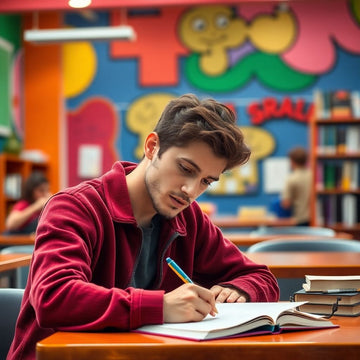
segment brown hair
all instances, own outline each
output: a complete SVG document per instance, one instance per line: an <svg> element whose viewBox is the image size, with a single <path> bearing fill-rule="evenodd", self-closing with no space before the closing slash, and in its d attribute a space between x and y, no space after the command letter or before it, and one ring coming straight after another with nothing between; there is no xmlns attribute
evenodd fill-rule
<svg viewBox="0 0 360 360"><path fill-rule="evenodd" d="M34 196L34 190L40 186L40 185L45 184L49 182L44 173L40 171L33 171L24 183L22 191L22 199L26 200L27 202L32 203L35 201Z"/></svg>
<svg viewBox="0 0 360 360"><path fill-rule="evenodd" d="M199 100L194 94L186 94L169 102L165 108L154 130L158 134L160 142L159 157L168 149L173 146L183 147L194 141L202 141L208 144L213 150L216 156L227 159L227 170L247 162L251 153L249 149L244 142L244 137L236 122L235 115L229 108L213 99Z"/></svg>
<svg viewBox="0 0 360 360"><path fill-rule="evenodd" d="M308 158L308 155L307 150L301 147L296 147L289 151L288 155L291 161L300 166L305 166L307 162Z"/></svg>

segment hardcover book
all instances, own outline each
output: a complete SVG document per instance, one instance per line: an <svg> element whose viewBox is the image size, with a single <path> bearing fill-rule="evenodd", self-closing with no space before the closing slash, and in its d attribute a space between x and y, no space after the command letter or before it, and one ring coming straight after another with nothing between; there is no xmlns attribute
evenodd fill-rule
<svg viewBox="0 0 360 360"><path fill-rule="evenodd" d="M294 293L294 301L299 302L306 302L314 304L326 304L331 305L335 303L339 298L338 305L352 305L360 303L360 292L341 292L335 293L311 292L307 292L303 289Z"/></svg>
<svg viewBox="0 0 360 360"><path fill-rule="evenodd" d="M325 291L337 289L347 289L345 290L354 289L356 292L360 287L360 275L350 276L323 276L309 275L305 275L305 279L306 283L302 284L305 291Z"/></svg>
<svg viewBox="0 0 360 360"><path fill-rule="evenodd" d="M329 315L333 314L333 305L329 304L318 304L306 303L300 306L299 307L300 312L301 311L322 315ZM339 316L359 316L360 314L360 303L356 303L358 304L348 305L337 305L336 312L335 310L334 315Z"/></svg>

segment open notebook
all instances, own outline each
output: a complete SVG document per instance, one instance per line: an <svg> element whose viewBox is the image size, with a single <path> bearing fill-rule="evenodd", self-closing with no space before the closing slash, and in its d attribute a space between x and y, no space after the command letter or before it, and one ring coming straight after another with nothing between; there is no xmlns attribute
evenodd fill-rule
<svg viewBox="0 0 360 360"><path fill-rule="evenodd" d="M297 311L295 308L305 303L302 302L252 303L225 303L217 304L217 308L219 312L216 317L208 316L200 322L176 323L167 323L159 325L145 325L133 331L137 332L162 335L182 338L194 340L207 340L225 337L238 336L246 336L273 333L279 333L283 331L291 331L309 329L320 329L334 327L338 327L330 321L320 316Z"/></svg>

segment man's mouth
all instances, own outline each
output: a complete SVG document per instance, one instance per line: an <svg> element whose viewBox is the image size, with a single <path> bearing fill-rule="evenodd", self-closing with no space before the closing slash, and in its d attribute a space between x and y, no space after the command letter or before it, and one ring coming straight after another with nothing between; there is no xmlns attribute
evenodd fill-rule
<svg viewBox="0 0 360 360"><path fill-rule="evenodd" d="M180 197L174 196L175 195L170 195L171 199L172 199L174 204L177 204L177 207L182 207L187 206L189 205L189 201L186 200Z"/></svg>

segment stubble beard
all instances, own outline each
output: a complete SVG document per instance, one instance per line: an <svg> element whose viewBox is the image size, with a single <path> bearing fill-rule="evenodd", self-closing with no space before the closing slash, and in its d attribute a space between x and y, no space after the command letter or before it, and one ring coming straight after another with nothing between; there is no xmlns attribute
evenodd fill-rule
<svg viewBox="0 0 360 360"><path fill-rule="evenodd" d="M161 200L157 200L156 198L156 194L161 194L160 191L159 181L155 181L151 182L148 177L148 173L146 171L145 176L145 186L150 199L153 207L157 214L158 214L169 220L173 219L177 214L171 214L162 209L161 204Z"/></svg>

